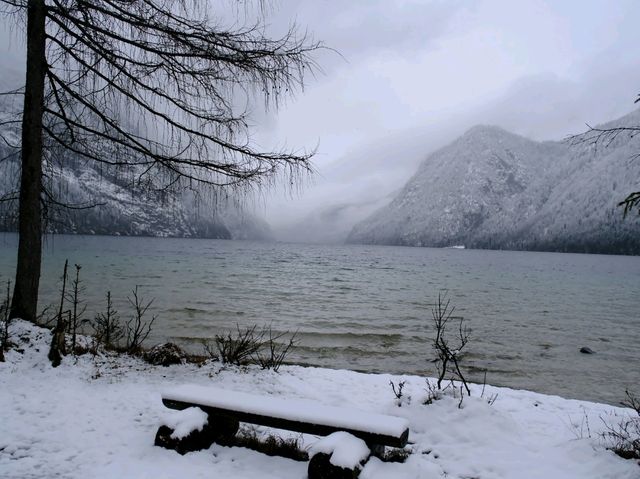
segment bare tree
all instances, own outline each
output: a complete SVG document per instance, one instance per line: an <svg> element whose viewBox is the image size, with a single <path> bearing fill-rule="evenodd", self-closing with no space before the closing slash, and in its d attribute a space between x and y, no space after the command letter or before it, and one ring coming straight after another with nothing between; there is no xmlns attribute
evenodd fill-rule
<svg viewBox="0 0 640 479"><path fill-rule="evenodd" d="M595 147L601 146L608 147L621 135L628 135L632 137L640 132L640 125L633 126L601 127L592 127L587 124L588 130L581 134L569 136L568 141L572 144L589 144ZM636 191L628 194L626 198L619 202L617 205L623 207L623 213L625 217L630 212L636 209L640 216L640 191ZM640 151L630 159L637 160L640 156ZM634 102L635 103L640 102L640 94Z"/></svg>
<svg viewBox="0 0 640 479"><path fill-rule="evenodd" d="M55 146L61 153L99 164L106 171L125 170L141 185L154 178L154 188L166 189L187 188L199 184L224 188L263 186L282 173L295 183L302 173L311 173L311 152L263 151L251 146L248 110L237 107L239 97L246 104L258 96L265 98L265 107L277 106L280 97L302 87L305 74L316 69L310 54L321 46L298 33L294 26L281 38L269 38L261 21L245 26L226 28L210 11L210 3L193 0L0 0L6 12L26 20L27 71L25 88L16 92L24 95L21 138L21 180L19 198L19 241L17 271L10 316L35 321L41 261L42 201L60 202L43 184L43 144L47 153Z"/></svg>
<svg viewBox="0 0 640 479"><path fill-rule="evenodd" d="M446 295L439 293L436 303L432 309L432 318L436 335L432 343L436 356L436 364L438 372L438 376L437 385L438 389L442 389L442 383L446 375L450 373L450 378L459 380L464 387L468 395L470 395L470 391L465 377L460 366L462 351L469 342L469 335L468 330L464 324L464 317L454 316L455 307L451 306L450 301ZM452 342L447 331L447 327L451 320L458 320L458 325L456 333L455 343Z"/></svg>
<svg viewBox="0 0 640 479"><path fill-rule="evenodd" d="M154 314L149 321L145 321L144 318L149 308L153 304L153 299L147 302L138 295L138 285L132 291L132 297L127 297L129 304L133 307L134 311L133 315L125 325L127 342L126 344L127 352L135 354L140 353L142 349L142 345L149 335L153 325L157 318Z"/></svg>

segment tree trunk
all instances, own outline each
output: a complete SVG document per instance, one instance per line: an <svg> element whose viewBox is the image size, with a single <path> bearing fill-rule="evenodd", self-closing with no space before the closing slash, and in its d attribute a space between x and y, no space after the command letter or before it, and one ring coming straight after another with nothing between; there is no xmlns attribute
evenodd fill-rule
<svg viewBox="0 0 640 479"><path fill-rule="evenodd" d="M19 215L19 236L18 257L15 284L11 307L11 318L19 317L35 323L36 317L42 248L42 221L41 202L42 166L42 121L44 105L44 85L46 66L45 37L45 27L46 9L44 0L29 0L27 11L27 54L26 77L22 126L21 177Z"/></svg>

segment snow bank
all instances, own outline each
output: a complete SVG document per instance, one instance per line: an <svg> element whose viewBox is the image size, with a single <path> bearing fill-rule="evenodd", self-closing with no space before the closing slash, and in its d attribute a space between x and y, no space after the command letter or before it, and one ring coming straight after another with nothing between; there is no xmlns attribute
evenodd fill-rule
<svg viewBox="0 0 640 479"><path fill-rule="evenodd" d="M345 432L336 432L319 440L313 444L309 450L309 456L310 458L319 453L327 454L331 456L330 463L336 466L349 469L354 469L360 466L370 456L370 451L366 444L363 440Z"/></svg>
<svg viewBox="0 0 640 479"><path fill-rule="evenodd" d="M188 382L263 396L266 404L276 397L318 402L326 406L352 408L372 413L401 416L410 422L411 454L405 463L384 463L372 457L362 469L362 479L444 478L521 479L639 479L640 469L634 461L626 461L607 451L597 435L605 428L600 417L629 414L628 409L502 388L486 387L485 395L499 394L493 406L478 397L482 387L472 387L474 397L465 399L461 410L456 399L446 397L427 406L422 404L425 386L424 378L412 376L399 377L293 366L282 367L279 374L254 368L222 368L217 364L155 367L125 356L100 355L64 358L60 367L53 369L46 358L50 333L17 320L12 326L11 338L23 352L9 351L0 367L0 476L4 479L59 478L72 479L155 478L209 479L213 477L241 479L298 479L306 477L307 464L279 457L272 457L242 448L214 445L208 450L182 455L152 445L159 423L167 412L161 401L160 391ZM398 408L388 381L406 380L405 393L413 399ZM311 448L318 438L302 436L303 447ZM300 437L296 434L270 430L285 438Z"/></svg>
<svg viewBox="0 0 640 479"><path fill-rule="evenodd" d="M208 421L208 415L203 411L195 406L181 411L169 412L165 415L159 425L165 425L174 430L170 437L174 439L181 439L187 436L194 431L201 431Z"/></svg>

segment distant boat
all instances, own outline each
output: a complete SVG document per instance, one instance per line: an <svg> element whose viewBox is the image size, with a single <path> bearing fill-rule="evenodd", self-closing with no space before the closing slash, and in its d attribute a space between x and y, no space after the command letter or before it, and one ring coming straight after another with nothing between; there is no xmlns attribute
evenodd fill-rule
<svg viewBox="0 0 640 479"><path fill-rule="evenodd" d="M453 246L448 246L444 248L446 249L465 249L465 246L463 245L451 245Z"/></svg>

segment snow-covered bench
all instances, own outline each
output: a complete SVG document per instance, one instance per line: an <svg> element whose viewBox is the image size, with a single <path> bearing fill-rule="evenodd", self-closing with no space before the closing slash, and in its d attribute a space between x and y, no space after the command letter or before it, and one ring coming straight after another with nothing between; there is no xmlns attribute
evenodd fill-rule
<svg viewBox="0 0 640 479"><path fill-rule="evenodd" d="M378 453L386 446L403 447L408 443L409 425L407 419L346 408L328 406L312 401L297 399L288 399L267 395L258 395L204 386L186 385L163 391L161 400L168 408L182 410L195 407L201 409L208 417L209 434L214 436L209 443L201 446L208 447L213 442L220 442L237 432L239 422L248 423L314 435L327 436L337 432L345 432L362 440L373 453ZM158 442L158 435L155 444L168 446Z"/></svg>

